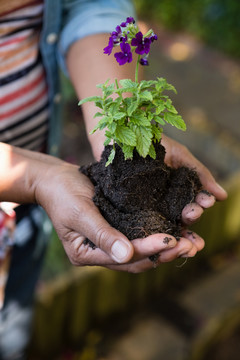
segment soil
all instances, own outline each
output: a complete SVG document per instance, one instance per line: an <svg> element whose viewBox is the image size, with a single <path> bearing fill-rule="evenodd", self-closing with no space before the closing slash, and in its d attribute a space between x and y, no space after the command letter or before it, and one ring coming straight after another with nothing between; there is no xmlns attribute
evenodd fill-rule
<svg viewBox="0 0 240 360"><path fill-rule="evenodd" d="M140 157L136 151L132 160L125 160L121 148L116 145L116 154L113 163L106 167L105 165L112 148L111 145L105 147L100 161L80 168L80 171L89 177L95 187L95 193L93 200L106 220L115 228L127 236L130 241L136 238L143 238L155 233L165 233L180 238L182 229L181 215L182 211L186 204L193 202L198 192L202 190L202 186L199 180L197 173L192 169L184 167L176 169L167 166L164 162L165 153L165 149L160 143L155 146L157 156L155 160L148 156L145 158ZM95 245L88 241L91 246Z"/></svg>

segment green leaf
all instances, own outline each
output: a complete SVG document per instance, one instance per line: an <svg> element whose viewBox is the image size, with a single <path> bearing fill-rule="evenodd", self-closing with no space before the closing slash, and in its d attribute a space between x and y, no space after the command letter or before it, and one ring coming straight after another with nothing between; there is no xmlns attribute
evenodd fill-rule
<svg viewBox="0 0 240 360"><path fill-rule="evenodd" d="M115 120L119 120L125 117L127 117L127 114L124 112L117 112L113 114L113 119Z"/></svg>
<svg viewBox="0 0 240 360"><path fill-rule="evenodd" d="M132 146L136 146L136 136L134 132L130 129L127 127L117 125L116 132L115 130L116 139L117 139L123 144L129 145Z"/></svg>
<svg viewBox="0 0 240 360"><path fill-rule="evenodd" d="M149 127L150 125L150 120L145 116L143 115L145 114L135 114L128 120L134 124L138 126L142 126Z"/></svg>
<svg viewBox="0 0 240 360"><path fill-rule="evenodd" d="M139 89L142 89L149 88L155 85L157 82L156 80L142 80L139 85Z"/></svg>
<svg viewBox="0 0 240 360"><path fill-rule="evenodd" d="M135 112L138 107L138 102L136 101L132 101L131 103L127 108L127 112L129 117L130 116Z"/></svg>
<svg viewBox="0 0 240 360"><path fill-rule="evenodd" d="M114 133L116 130L117 125L116 122L112 122L111 124L108 124L108 128L111 133Z"/></svg>
<svg viewBox="0 0 240 360"><path fill-rule="evenodd" d="M115 151L116 153L115 148L113 148L110 153L109 158L108 156L108 160L105 165L106 167L110 165L113 161L115 156Z"/></svg>
<svg viewBox="0 0 240 360"><path fill-rule="evenodd" d="M141 127L136 127L136 131L135 129L137 143L136 144L136 148L140 156L144 157L145 158L148 154L151 143L152 137L152 132L150 126L149 128Z"/></svg>
<svg viewBox="0 0 240 360"><path fill-rule="evenodd" d="M155 87L158 92L161 92L165 90L171 90L175 93L177 93L177 92L174 86L168 83L167 82L165 78L158 78L157 81L157 83Z"/></svg>
<svg viewBox="0 0 240 360"><path fill-rule="evenodd" d="M105 90L104 88L103 92L104 96L107 97L108 97L113 94L115 90L114 89L114 84L109 85Z"/></svg>
<svg viewBox="0 0 240 360"><path fill-rule="evenodd" d="M112 139L108 137L107 136L104 142L104 146L105 146L109 145Z"/></svg>
<svg viewBox="0 0 240 360"><path fill-rule="evenodd" d="M177 128L184 131L186 130L186 125L184 121L180 115L178 115L168 112L167 111L164 115L164 120L168 123Z"/></svg>
<svg viewBox="0 0 240 360"><path fill-rule="evenodd" d="M175 108L172 104L172 103L171 99L167 99L165 103L167 109L171 112L175 114L178 114L177 110Z"/></svg>
<svg viewBox="0 0 240 360"><path fill-rule="evenodd" d="M113 133L109 132L111 131L106 130L105 132L105 136L109 138L113 139L114 137Z"/></svg>
<svg viewBox="0 0 240 360"><path fill-rule="evenodd" d="M98 108L103 109L103 103L102 99L100 100L95 101L95 103L96 107L100 107Z"/></svg>
<svg viewBox="0 0 240 360"><path fill-rule="evenodd" d="M108 85L109 80L110 82L110 78L109 78L104 82L106 83L101 84L97 84L96 86L97 88L101 88L102 89L107 87Z"/></svg>
<svg viewBox="0 0 240 360"><path fill-rule="evenodd" d="M133 157L133 151L134 147L129 145L125 145L125 143L122 147L122 150L124 154L124 158L125 160L130 159L134 158Z"/></svg>
<svg viewBox="0 0 240 360"><path fill-rule="evenodd" d="M103 116L105 114L98 112L96 114L95 112L94 118Z"/></svg>
<svg viewBox="0 0 240 360"><path fill-rule="evenodd" d="M151 144L149 150L149 156L154 159L156 159L156 152L154 147L153 144Z"/></svg>
<svg viewBox="0 0 240 360"><path fill-rule="evenodd" d="M153 99L152 95L150 91L145 91L141 93L140 92L139 96L141 100L152 101Z"/></svg>
<svg viewBox="0 0 240 360"><path fill-rule="evenodd" d="M79 101L78 105L80 106L85 103L88 102L94 101L94 102L102 100L103 99L99 96L93 96L85 98L80 101Z"/></svg>
<svg viewBox="0 0 240 360"><path fill-rule="evenodd" d="M164 126L165 124L165 122L162 117L158 116L155 116L154 118L155 122L160 124Z"/></svg>
<svg viewBox="0 0 240 360"><path fill-rule="evenodd" d="M119 81L119 82L122 87L122 88L127 89L136 89L138 85L137 83L129 79L123 79Z"/></svg>
<svg viewBox="0 0 240 360"><path fill-rule="evenodd" d="M157 141L161 141L159 140L161 139L163 130L158 125L152 124L152 132L155 140L156 139Z"/></svg>
<svg viewBox="0 0 240 360"><path fill-rule="evenodd" d="M156 115L158 115L165 110L165 103L161 101L156 101L158 102L153 102L153 103L156 107L155 111Z"/></svg>
<svg viewBox="0 0 240 360"><path fill-rule="evenodd" d="M92 134L96 132L96 130L103 130L108 124L108 119L109 121L108 117L104 116L91 131L90 134Z"/></svg>

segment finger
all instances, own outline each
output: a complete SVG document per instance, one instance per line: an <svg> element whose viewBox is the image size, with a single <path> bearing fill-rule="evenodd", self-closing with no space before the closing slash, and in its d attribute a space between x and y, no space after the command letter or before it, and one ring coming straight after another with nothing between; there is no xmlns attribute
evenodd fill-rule
<svg viewBox="0 0 240 360"><path fill-rule="evenodd" d="M214 195L217 200L222 201L226 199L227 197L227 193L223 187L218 184L209 170L201 163L197 160L196 161L195 169L198 174L200 180L202 184L204 189L205 189L210 193Z"/></svg>
<svg viewBox="0 0 240 360"><path fill-rule="evenodd" d="M196 171L203 186L203 188L207 190L215 196L217 200L225 200L227 197L227 193L215 180L211 173L200 161L196 159L186 147L171 139L166 136L164 136L162 140L163 145L165 146L167 151L165 159L168 159L169 164L174 167L177 168L181 166L186 166Z"/></svg>
<svg viewBox="0 0 240 360"><path fill-rule="evenodd" d="M194 243L188 239L183 237L181 237L177 244L174 248L168 250L162 251L159 255L158 263L164 263L172 261L177 258L180 257L190 257L195 256L198 250Z"/></svg>
<svg viewBox="0 0 240 360"><path fill-rule="evenodd" d="M203 208L199 205L196 203L190 203L192 204L187 204L184 208L182 212L182 220L184 224L189 225L190 225L197 221L201 216L203 212Z"/></svg>
<svg viewBox="0 0 240 360"><path fill-rule="evenodd" d="M154 234L147 237L143 239L135 239L131 241L134 247L134 255L133 259L136 260L148 257L164 250L173 248L177 244L177 240L172 236L167 234L162 233L160 234Z"/></svg>
<svg viewBox="0 0 240 360"><path fill-rule="evenodd" d="M198 204L203 208L208 208L214 205L216 200L215 196L214 196L210 193L207 191L203 190L197 195L195 200L197 204Z"/></svg>
<svg viewBox="0 0 240 360"><path fill-rule="evenodd" d="M78 214L78 228L75 228L75 231L79 231L80 234L89 239L95 244L97 248L101 249L115 261L119 263L123 263L127 262L132 258L134 251L133 246L129 240L122 233L110 226L106 220L102 216L96 206L89 199L85 199L81 204L82 208L81 214Z"/></svg>
<svg viewBox="0 0 240 360"><path fill-rule="evenodd" d="M188 239L189 240L196 246L197 250L197 251L201 251L204 247L205 245L205 241L199 235L194 232L187 229L186 229L182 231L182 236Z"/></svg>
<svg viewBox="0 0 240 360"><path fill-rule="evenodd" d="M110 269L120 271L125 271L133 273L140 273L148 270L153 268L153 262L147 257L141 260L130 263L124 264L119 264L103 251L101 249L94 247L94 248L85 243L83 236L73 237L73 241L68 241L64 243L64 247L68 256L70 260L73 265L84 266L88 265L89 266L94 265L103 266Z"/></svg>
<svg viewBox="0 0 240 360"><path fill-rule="evenodd" d="M112 265L106 267L112 270L114 270L128 272L137 274L138 273L144 272L149 270L157 266L148 258L146 258L139 261L137 261L133 263L124 264Z"/></svg>

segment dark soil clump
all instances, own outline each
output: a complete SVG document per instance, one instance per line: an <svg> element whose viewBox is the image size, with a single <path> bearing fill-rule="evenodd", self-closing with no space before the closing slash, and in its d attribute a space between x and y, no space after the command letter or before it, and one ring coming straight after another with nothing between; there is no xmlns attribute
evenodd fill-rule
<svg viewBox="0 0 240 360"><path fill-rule="evenodd" d="M156 233L165 233L180 238L182 229L181 216L182 210L186 204L193 202L198 192L202 190L202 186L195 171L185 167L174 169L169 167L164 163L165 149L160 143L155 146L157 156L155 160L148 156L144 159L135 152L132 160L125 160L121 148L116 145L116 155L112 164L107 167L105 165L112 148L112 145L107 146L103 152L100 161L87 166L81 167L80 171L89 177L95 187L95 194L93 200L106 220L114 227L126 235L129 240L137 238L143 238Z"/></svg>

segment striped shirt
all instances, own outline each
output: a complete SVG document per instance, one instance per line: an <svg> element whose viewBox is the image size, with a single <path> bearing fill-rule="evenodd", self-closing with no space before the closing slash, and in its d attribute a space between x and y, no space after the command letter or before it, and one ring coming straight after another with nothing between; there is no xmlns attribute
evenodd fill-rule
<svg viewBox="0 0 240 360"><path fill-rule="evenodd" d="M12 0L4 1L0 0L0 141L32 150L44 151L46 144L48 129L48 94L47 83L44 70L39 51L39 38L42 25L43 5L43 0L17 0Z"/></svg>

